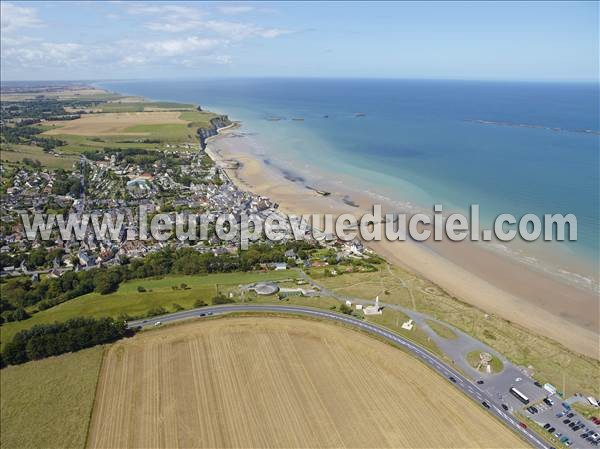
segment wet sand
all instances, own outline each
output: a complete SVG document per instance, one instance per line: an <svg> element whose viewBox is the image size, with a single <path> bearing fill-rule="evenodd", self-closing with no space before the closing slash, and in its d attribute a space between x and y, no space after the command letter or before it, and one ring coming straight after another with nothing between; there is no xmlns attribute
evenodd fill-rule
<svg viewBox="0 0 600 449"><path fill-rule="evenodd" d="M569 285L507 257L488 250L472 242L454 242L448 241L420 243L411 241L395 242L385 241L369 242L368 246L389 261L426 277L463 301L518 324L536 333L554 339L572 350L597 359L600 357L600 301L596 293ZM297 214L330 213L334 214L351 213L358 217L372 209L373 198L360 192L330 190L331 186L307 186L297 179L290 179L257 155L257 143L252 137L238 131L229 131L210 139L207 151L226 171L230 177L239 187L269 197L278 204L283 212ZM231 168L233 160L238 168ZM324 196L324 191L332 193Z"/></svg>

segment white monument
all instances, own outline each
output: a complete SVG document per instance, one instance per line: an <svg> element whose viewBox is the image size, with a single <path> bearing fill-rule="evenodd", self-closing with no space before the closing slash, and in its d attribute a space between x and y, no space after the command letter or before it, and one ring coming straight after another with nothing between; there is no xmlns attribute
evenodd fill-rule
<svg viewBox="0 0 600 449"><path fill-rule="evenodd" d="M375 300L375 304L370 306L368 306L363 309L363 313L366 315L381 315L382 313L379 306L379 297L377 296Z"/></svg>

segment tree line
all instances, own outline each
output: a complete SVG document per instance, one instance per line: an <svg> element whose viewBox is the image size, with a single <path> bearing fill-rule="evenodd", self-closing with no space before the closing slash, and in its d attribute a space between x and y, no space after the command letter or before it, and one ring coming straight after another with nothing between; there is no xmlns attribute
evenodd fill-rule
<svg viewBox="0 0 600 449"><path fill-rule="evenodd" d="M128 331L124 322L118 322L110 318L95 319L91 318L73 318L63 323L45 324L33 326L32 328L18 332L11 341L7 343L1 355L0 366L21 364L30 361L58 355L69 352L73 352L100 344L109 343L124 337Z"/></svg>

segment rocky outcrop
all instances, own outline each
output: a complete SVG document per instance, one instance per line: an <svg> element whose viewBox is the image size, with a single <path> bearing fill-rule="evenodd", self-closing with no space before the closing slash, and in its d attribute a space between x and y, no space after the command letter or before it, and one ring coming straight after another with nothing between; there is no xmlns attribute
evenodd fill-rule
<svg viewBox="0 0 600 449"><path fill-rule="evenodd" d="M206 146L206 139L217 134L219 128L223 128L232 124L230 120L227 115L220 115L210 120L211 126L210 128L198 128L198 135L201 149L204 149Z"/></svg>

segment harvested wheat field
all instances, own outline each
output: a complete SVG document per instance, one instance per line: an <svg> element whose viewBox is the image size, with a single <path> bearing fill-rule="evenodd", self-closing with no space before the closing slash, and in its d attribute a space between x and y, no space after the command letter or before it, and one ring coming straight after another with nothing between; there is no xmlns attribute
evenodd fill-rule
<svg viewBox="0 0 600 449"><path fill-rule="evenodd" d="M126 135L145 135L149 133L141 132L127 132L126 129L139 125L153 125L176 124L184 125L190 122L180 119L181 112L175 111L163 111L159 112L125 112L94 114L84 115L76 120L48 122L46 123L57 127L42 133L46 135L59 135L64 134L68 135L87 136Z"/></svg>
<svg viewBox="0 0 600 449"><path fill-rule="evenodd" d="M217 448L315 447L474 448L513 448L526 446L523 442L453 388L450 384L403 352L368 336L330 323L279 317L237 317L190 323L145 333L113 345L105 356L88 441L91 448Z"/></svg>

